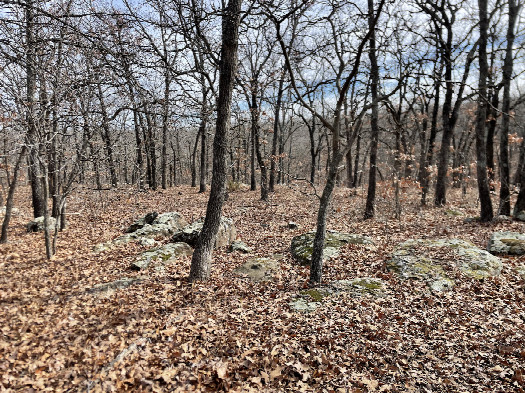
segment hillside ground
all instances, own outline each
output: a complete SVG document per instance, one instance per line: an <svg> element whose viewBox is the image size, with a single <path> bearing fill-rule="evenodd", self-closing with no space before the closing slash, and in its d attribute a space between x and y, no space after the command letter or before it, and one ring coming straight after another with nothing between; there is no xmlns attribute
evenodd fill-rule
<svg viewBox="0 0 525 393"><path fill-rule="evenodd" d="M249 192L245 187L230 193L223 215L233 218L240 238L254 250L248 255L215 250L210 281L191 285L187 281L190 256L167 268L167 272L134 272L128 266L145 247L130 243L101 254L92 253L94 245L115 238L135 219L151 211L178 211L190 222L204 215L208 195L186 186L140 193L130 188L111 191L77 190L69 200L69 227L58 235L58 253L50 262L45 259L43 233L26 233L24 226L31 218L29 191L22 188L16 200L21 213L13 219L8 244L0 246L0 391L57 392L141 391L366 392L522 392L525 388L525 298L524 283L514 268L524 263L525 257L504 258L504 268L500 277L479 281L457 277L455 289L443 294L430 293L423 281L402 281L385 269L385 262L397 243L412 238L461 238L484 248L491 233L498 230L525 232L524 222L464 223L464 218L478 215L476 190L472 187L465 197L456 188L449 191L449 204L446 208L420 207L417 188L408 186L402 193L402 219L393 218L393 192L389 184L380 184L375 219L362 221L366 190L337 189L328 224L329 229L368 235L377 243L373 250L354 245L344 246L339 257L326 262L323 281L377 276L387 283L387 292L383 297L343 295L331 298L310 314L293 312L288 303L303 289L308 278L308 268L299 266L290 255L291 237L314 229L318 201L309 188L298 184L293 187L279 186L269 203L259 201L259 192ZM233 274L233 270L252 256L265 256L282 253L281 267L273 280L255 283ZM93 285L141 275L146 279L130 287L99 294L88 291ZM299 229L288 229L289 220L298 223Z"/></svg>

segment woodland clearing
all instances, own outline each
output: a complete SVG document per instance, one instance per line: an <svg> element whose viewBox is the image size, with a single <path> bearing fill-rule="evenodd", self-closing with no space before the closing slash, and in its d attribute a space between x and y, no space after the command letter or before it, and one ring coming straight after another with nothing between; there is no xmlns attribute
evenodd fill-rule
<svg viewBox="0 0 525 393"><path fill-rule="evenodd" d="M380 278L388 285L384 297L344 295L329 298L312 313L293 312L288 304L307 285L309 270L292 259L289 246L292 237L314 229L318 198L281 185L267 203L259 200L259 194L242 188L229 194L223 213L234 220L239 237L253 250L250 254L228 253L225 247L214 250L211 280L191 285L187 281L191 257L186 257L162 271L135 272L129 269L130 264L145 247L131 242L100 254L92 253L94 245L118 237L133 220L149 212L178 211L189 223L204 215L208 194L187 186L139 193L132 189L106 191L78 190L69 198L69 227L58 235L57 254L48 262L45 257L43 233L25 233L25 225L31 218L30 193L22 188L16 200L20 215L13 217L8 244L0 245L0 390L37 392L163 391L452 392L521 392L525 390L525 295L523 278L514 270L525 262L525 256L503 257L502 275L482 281L458 277L451 292L432 293L421 280L400 280L385 268L385 262L396 245L411 238L455 238L467 240L484 249L491 234L496 231L525 232L525 224L517 221L464 222L465 218L478 215L477 193L473 187L466 196L451 188L447 208L421 207L414 186L402 193L402 218L393 219L393 192L388 184L380 184L375 219L363 221L366 190L336 189L327 228L370 236L377 246L370 250L357 245L344 245L338 257L325 262L323 282L366 277ZM253 282L232 273L249 258L281 253L280 268L271 281ZM135 277L143 279L125 288L98 293L89 290L98 284ZM290 220L298 224L298 229L288 227Z"/></svg>

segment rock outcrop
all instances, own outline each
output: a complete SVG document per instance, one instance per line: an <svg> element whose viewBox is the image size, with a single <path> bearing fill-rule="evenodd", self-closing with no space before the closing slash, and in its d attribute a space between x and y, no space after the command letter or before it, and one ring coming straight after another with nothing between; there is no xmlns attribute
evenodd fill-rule
<svg viewBox="0 0 525 393"><path fill-rule="evenodd" d="M517 255L521 255L525 254L525 235L517 232L494 232L489 240L487 248L490 253L495 254Z"/></svg>
<svg viewBox="0 0 525 393"><path fill-rule="evenodd" d="M193 253L193 249L188 244L179 242L177 243L169 243L163 246L146 251L140 254L140 256L132 263L131 268L135 270L142 270L147 268L152 264L156 264L160 266L167 266L176 262L181 257L190 255Z"/></svg>
<svg viewBox="0 0 525 393"><path fill-rule="evenodd" d="M204 220L202 217L201 219L175 232L170 240L173 242L183 242L188 244L194 248L202 230ZM220 222L215 244L215 248L217 248L229 245L236 239L237 232L232 219L228 218L222 217Z"/></svg>
<svg viewBox="0 0 525 393"><path fill-rule="evenodd" d="M458 269L461 274L474 279L480 279L500 275L502 268L502 263L500 259L468 242L460 239L412 239L398 245L386 263L388 269L399 275L402 279L420 279L425 281L431 290L438 292L446 291L453 288L454 282L445 269L441 254L446 253L445 258L448 262L447 267Z"/></svg>
<svg viewBox="0 0 525 393"><path fill-rule="evenodd" d="M370 237L357 234L344 233L333 231L327 231L326 234L325 245L323 255L323 259L339 256L339 249L346 244L352 244L373 245L374 243ZM315 232L308 232L294 237L291 242L291 251L292 255L300 264L305 266L310 265L313 251L313 241L315 236Z"/></svg>

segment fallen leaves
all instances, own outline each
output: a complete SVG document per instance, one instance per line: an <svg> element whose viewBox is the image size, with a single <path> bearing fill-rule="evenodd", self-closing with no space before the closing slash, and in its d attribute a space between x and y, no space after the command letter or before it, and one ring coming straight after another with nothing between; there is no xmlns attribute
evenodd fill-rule
<svg viewBox="0 0 525 393"><path fill-rule="evenodd" d="M293 314L287 304L307 281L308 269L298 266L289 255L290 238L313 228L318 201L280 186L269 205L259 201L257 193L231 192L224 214L234 219L241 237L254 251L251 255L231 254L221 249L214 253L212 278L208 283L188 284L189 257L161 272L150 271L134 285L97 296L88 290L99 284L138 276L127 266L145 248L132 243L95 256L90 251L94 244L110 240L137 217L151 211L179 211L189 221L204 215L207 195L183 186L162 193L147 192L134 197L137 203L119 203L118 193L72 196L70 211L85 211L84 215L72 215L69 229L59 235L58 254L53 261L45 261L42 234L25 234L21 217L14 217L12 242L0 249L0 321L0 390L15 391L181 391L248 391L363 392L518 391L523 390L525 365L524 347L525 297L522 280L513 273L512 267L523 263L525 257L510 257L501 277L480 282L460 279L451 294L433 295L416 282L399 281L384 269L384 261L397 243L413 238L448 236L469 239L481 247L494 230L520 230L520 224L512 222L465 226L459 218L445 216L440 209L420 209L416 199L405 201L403 219L390 221L388 200L378 200L378 219L360 222L363 195L353 196L350 203L343 189L337 189L329 229L360 233L373 237L378 246L372 251L350 246L342 248L340 258L328 261L323 269L325 282L365 276L381 278L388 283L389 293L378 298L345 294L335 297L311 314ZM285 256L274 280L257 284L236 276L231 272L252 256L266 256L278 253ZM474 214L477 208L456 200L466 214ZM300 231L286 226L291 220L298 223ZM17 205L29 211L27 199Z"/></svg>

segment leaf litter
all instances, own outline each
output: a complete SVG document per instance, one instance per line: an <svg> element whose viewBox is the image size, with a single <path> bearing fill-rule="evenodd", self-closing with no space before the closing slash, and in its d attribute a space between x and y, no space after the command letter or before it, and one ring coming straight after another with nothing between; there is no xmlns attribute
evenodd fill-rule
<svg viewBox="0 0 525 393"><path fill-rule="evenodd" d="M0 387L2 391L97 392L231 391L380 392L524 392L525 344L524 281L513 268L524 264L525 257L505 257L502 276L475 281L457 274L455 287L450 293L434 294L420 280L402 281L385 269L385 262L396 245L411 238L460 238L484 248L491 233L498 230L525 232L520 222L463 223L464 217L447 215L444 209L419 207L416 189L404 195L402 219L395 221L388 194L378 196L376 219L361 221L365 194L362 189L353 195L343 188L336 191L327 228L372 237L377 245L372 249L356 245L343 246L338 257L325 262L323 282L369 277L382 279L389 286L387 295L379 297L346 293L325 299L313 313L294 313L288 305L304 288L310 271L293 260L289 250L291 237L314 229L317 199L281 186L267 204L258 200L259 194L242 189L231 193L223 213L234 220L240 238L254 251L250 254L228 253L226 247L214 251L211 280L191 285L187 281L191 257L185 257L161 271L133 272L128 266L147 247L130 243L97 255L92 252L95 245L118 237L131 222L149 212L179 211L189 223L204 215L208 194L199 194L190 187L182 186L163 191L139 193L123 189L103 192L79 191L69 199L69 229L59 234L57 255L50 261L45 260L43 234L23 231L31 212L27 189L21 191L16 204L23 213L13 219L9 243L0 247L0 331ZM254 282L234 274L234 270L252 257L265 257L281 253L280 268L269 281ZM472 216L478 214L474 198L465 198L451 189L450 206ZM115 281L136 279L133 285L112 288L102 294L92 288ZM438 259L447 262L454 256L440 249ZM299 228L287 225L292 220Z"/></svg>

